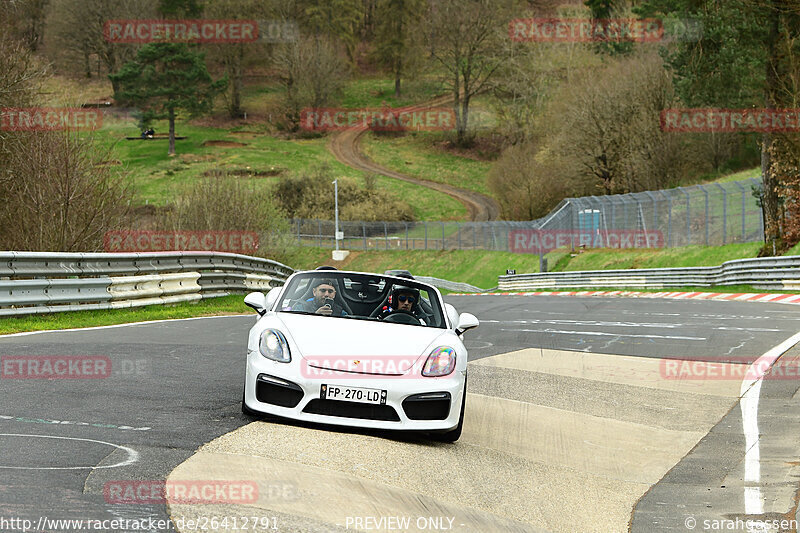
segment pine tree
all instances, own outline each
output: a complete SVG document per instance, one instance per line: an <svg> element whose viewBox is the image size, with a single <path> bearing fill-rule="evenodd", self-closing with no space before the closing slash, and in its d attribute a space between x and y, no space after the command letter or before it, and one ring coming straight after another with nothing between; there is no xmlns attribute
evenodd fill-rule
<svg viewBox="0 0 800 533"><path fill-rule="evenodd" d="M205 65L204 54L195 52L186 43L151 43L140 48L135 59L125 64L118 73L109 76L120 88L114 99L138 107L142 112L142 122L146 124L156 119L169 119L169 155L175 155L175 120L178 112L184 111L193 116L209 112L212 107L214 97L227 87L228 77L213 81Z"/></svg>

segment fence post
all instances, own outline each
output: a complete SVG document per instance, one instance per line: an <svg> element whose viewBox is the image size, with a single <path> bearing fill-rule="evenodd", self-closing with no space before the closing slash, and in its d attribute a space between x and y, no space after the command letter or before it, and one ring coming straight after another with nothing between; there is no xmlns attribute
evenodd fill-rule
<svg viewBox="0 0 800 533"><path fill-rule="evenodd" d="M471 224L473 236L473 249L477 249L477 233L476 226L474 222L471 223Z"/></svg>
<svg viewBox="0 0 800 533"><path fill-rule="evenodd" d="M667 198L668 204L668 225L667 248L672 246L671 234L672 218L672 203L671 196L667 192L662 190L661 193Z"/></svg>
<svg viewBox="0 0 800 533"><path fill-rule="evenodd" d="M297 233L298 245L301 245L302 241L301 240L301 223L300 219L296 219L297 225Z"/></svg>
<svg viewBox="0 0 800 533"><path fill-rule="evenodd" d="M456 221L457 231L458 249L461 250L461 228L459 223L457 222Z"/></svg>
<svg viewBox="0 0 800 533"><path fill-rule="evenodd" d="M763 206L763 201L762 206L758 214L760 229L761 240L764 241L765 237L764 217ZM761 187L757 179L754 178L750 180L751 186Z"/></svg>
<svg viewBox="0 0 800 533"><path fill-rule="evenodd" d="M686 229L687 241L686 246L691 245L690 209L690 194L681 187L676 188L683 193L686 197Z"/></svg>
<svg viewBox="0 0 800 533"><path fill-rule="evenodd" d="M318 225L318 246L321 247L322 239L322 231L321 226L322 228L321 220L317 219Z"/></svg>
<svg viewBox="0 0 800 533"><path fill-rule="evenodd" d="M745 242L746 234L746 190L738 181L733 183L740 189L742 194L741 201L741 242Z"/></svg>
<svg viewBox="0 0 800 533"><path fill-rule="evenodd" d="M653 224L652 229L655 231L658 227L658 218L657 214L658 204L658 200L653 193L649 191L645 191L645 192L651 200L653 207ZM649 248L649 243L648 246Z"/></svg>
<svg viewBox="0 0 800 533"><path fill-rule="evenodd" d="M428 228L427 221L423 221L424 227L424 249L427 250L428 248Z"/></svg>
<svg viewBox="0 0 800 533"><path fill-rule="evenodd" d="M362 221L363 239L363 248L366 252L367 248L367 239L366 226L365 222Z"/></svg>
<svg viewBox="0 0 800 533"><path fill-rule="evenodd" d="M708 246L709 244L709 194L706 188L701 185L697 185L703 192L705 196L705 245Z"/></svg>
<svg viewBox="0 0 800 533"><path fill-rule="evenodd" d="M727 191L720 183L716 183L717 187L722 190L723 196L723 221L722 244L726 244L727 224Z"/></svg>
<svg viewBox="0 0 800 533"><path fill-rule="evenodd" d="M409 246L407 245L409 244L408 241L409 234L408 223L404 221L405 229L406 250L408 250Z"/></svg>
<svg viewBox="0 0 800 533"><path fill-rule="evenodd" d="M387 250L389 249L388 238L388 229L387 224L384 220L383 224L384 228L385 242L385 249Z"/></svg>
<svg viewBox="0 0 800 533"><path fill-rule="evenodd" d="M445 225L443 221L441 222L442 232L442 250L445 250Z"/></svg>

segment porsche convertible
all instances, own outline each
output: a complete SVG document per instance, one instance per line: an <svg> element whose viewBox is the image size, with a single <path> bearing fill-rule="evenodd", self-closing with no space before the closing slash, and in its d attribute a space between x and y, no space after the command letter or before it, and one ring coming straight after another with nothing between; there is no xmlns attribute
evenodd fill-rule
<svg viewBox="0 0 800 533"><path fill-rule="evenodd" d="M436 287L418 281L406 273L391 275L325 269L293 273L283 286L271 289L267 295L256 291L247 295L244 302L260 315L249 333L242 411L250 415L264 414L317 423L379 429L428 432L435 439L453 442L459 438L463 428L467 375L467 351L463 343L463 332L478 326L478 318L468 313L459 314L451 304L445 303Z"/></svg>

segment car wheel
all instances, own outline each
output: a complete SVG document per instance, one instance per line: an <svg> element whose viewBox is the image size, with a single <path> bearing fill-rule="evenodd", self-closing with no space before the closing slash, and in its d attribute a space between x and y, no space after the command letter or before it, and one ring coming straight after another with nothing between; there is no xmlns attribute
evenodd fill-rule
<svg viewBox="0 0 800 533"><path fill-rule="evenodd" d="M462 396L462 402L459 421L457 426L451 430L443 433L433 434L434 440L445 442L456 442L460 437L462 432L464 419L466 396L466 377L465 379L464 390Z"/></svg>
<svg viewBox="0 0 800 533"><path fill-rule="evenodd" d="M246 415L256 417L254 416L259 416L259 413L250 409L246 404L245 401L245 392L243 388L243 393L241 405L242 413Z"/></svg>

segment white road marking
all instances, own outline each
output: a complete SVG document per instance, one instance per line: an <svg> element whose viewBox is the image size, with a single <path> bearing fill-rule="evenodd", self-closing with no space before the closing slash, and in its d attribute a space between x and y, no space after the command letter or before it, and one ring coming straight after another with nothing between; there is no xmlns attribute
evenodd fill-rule
<svg viewBox="0 0 800 533"><path fill-rule="evenodd" d="M42 424L87 426L108 429L112 429L138 431L147 431L153 429L150 427L134 427L126 425L108 424L93 422L78 422L66 420L46 419L25 417L6 415L0 414L0 420L11 420L16 422Z"/></svg>
<svg viewBox="0 0 800 533"><path fill-rule="evenodd" d="M517 329L501 328L501 331L510 331L533 332L545 333L568 334L579 335L602 336L622 337L641 338L659 338L664 339L687 340L701 341L709 339L703 337L678 336L658 335L643 335L588 331L580 331L558 330L549 328L545 329L529 329L521 328Z"/></svg>
<svg viewBox="0 0 800 533"><path fill-rule="evenodd" d="M232 318L251 317L255 318L255 314L241 314L239 315L221 315L198 317L193 317L177 319L166 319L128 323L78 328L31 331L0 335L0 339L10 337L28 336L37 334L70 332L107 329L143 325L162 323L166 322L187 321L223 318Z"/></svg>
<svg viewBox="0 0 800 533"><path fill-rule="evenodd" d="M481 320L482 323L530 324L582 325L588 326L609 327L621 327L660 328L671 329L693 327L702 327L705 329L710 329L728 331L746 331L769 332L778 332L783 330L773 328L764 328L724 326L710 327L704 324L660 323L611 322L587 320L565 320L559 319L547 320L534 319L530 320Z"/></svg>
<svg viewBox="0 0 800 533"><path fill-rule="evenodd" d="M45 467L6 466L0 464L0 469L33 470L59 470L96 469L107 469L120 467L129 465L138 461L139 456L138 452L128 447L98 440L72 437L45 435L4 433L0 433L0 437L5 436L16 437L39 438L81 441L101 444L109 446L125 451L129 457L125 460L112 465L96 466Z"/></svg>
<svg viewBox="0 0 800 533"><path fill-rule="evenodd" d="M763 500L760 482L760 453L758 421L758 410L761 388L765 374L781 356L800 341L800 332L791 337L768 351L751 364L745 375L755 377L743 379L740 390L740 406L742 413L743 430L745 438L745 482L744 493L745 513L749 515L760 515L764 513Z"/></svg>

